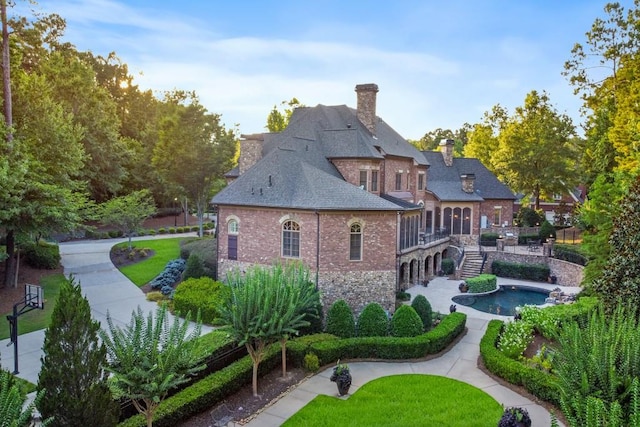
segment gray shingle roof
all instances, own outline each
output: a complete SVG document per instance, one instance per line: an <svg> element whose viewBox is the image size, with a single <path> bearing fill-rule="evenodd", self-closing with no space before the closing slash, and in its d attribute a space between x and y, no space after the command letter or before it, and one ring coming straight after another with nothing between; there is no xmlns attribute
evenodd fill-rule
<svg viewBox="0 0 640 427"><path fill-rule="evenodd" d="M306 161L306 150L278 149L273 150L263 159L214 197L213 202L217 204L268 207L286 207L295 209L334 210L338 209L359 210L402 210L400 206L361 189L343 180L337 171L330 173Z"/></svg>
<svg viewBox="0 0 640 427"><path fill-rule="evenodd" d="M453 165L449 167L445 165L442 153L438 151L422 151L430 166L427 175L427 190L431 192L441 201L480 201L488 199L503 200L516 200L513 192L504 184L477 159L471 158L453 158ZM475 174L474 193L467 193L462 190L461 178L463 174Z"/></svg>
<svg viewBox="0 0 640 427"><path fill-rule="evenodd" d="M375 137L358 119L357 111L344 105L336 106L319 105L315 107L303 107L295 110L286 129L279 133L264 133L263 158L213 198L213 204L223 204L311 209L386 210L402 210L407 208L404 203L398 203L375 195L346 182L330 160L340 158L371 159L383 159L385 154L412 159L418 165L428 165L424 156L383 121L378 119ZM238 175L228 174L229 178Z"/></svg>

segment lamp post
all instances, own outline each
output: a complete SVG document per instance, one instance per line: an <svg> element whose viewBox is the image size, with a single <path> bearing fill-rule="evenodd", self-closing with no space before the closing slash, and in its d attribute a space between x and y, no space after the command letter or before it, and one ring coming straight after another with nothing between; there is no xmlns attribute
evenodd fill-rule
<svg viewBox="0 0 640 427"><path fill-rule="evenodd" d="M176 209L177 201L177 197L174 198L174 203L173 207L174 211L174 227L178 226L177 225L177 217L178 215Z"/></svg>

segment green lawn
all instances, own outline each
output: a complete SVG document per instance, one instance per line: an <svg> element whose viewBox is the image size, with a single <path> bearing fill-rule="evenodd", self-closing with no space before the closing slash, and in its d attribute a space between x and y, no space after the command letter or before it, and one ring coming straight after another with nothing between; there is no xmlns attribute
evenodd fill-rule
<svg viewBox="0 0 640 427"><path fill-rule="evenodd" d="M380 378L366 384L346 400L320 394L285 422L282 426L303 426L307 427L347 425L351 426L458 426L462 427L477 426L497 426L503 412L502 406L485 392L470 385L456 380L438 376L414 374L410 375L398 375Z"/></svg>
<svg viewBox="0 0 640 427"><path fill-rule="evenodd" d="M55 274L53 275L44 277L40 280L40 284L44 289L44 296L45 302L43 310L36 309L21 315L18 318L18 335L48 328L53 310L58 297L60 285L66 280L64 274ZM13 313L4 313L0 319L0 339L4 339L9 338L9 323L5 316Z"/></svg>
<svg viewBox="0 0 640 427"><path fill-rule="evenodd" d="M161 272L164 268L168 261L179 258L180 256L180 242L185 238L166 238L168 239L146 240L136 241L132 242L134 247L143 248L148 248L154 251L154 255L140 262L120 268L121 272L135 284L140 287L145 285ZM115 246L117 247L128 247L128 243L124 242Z"/></svg>

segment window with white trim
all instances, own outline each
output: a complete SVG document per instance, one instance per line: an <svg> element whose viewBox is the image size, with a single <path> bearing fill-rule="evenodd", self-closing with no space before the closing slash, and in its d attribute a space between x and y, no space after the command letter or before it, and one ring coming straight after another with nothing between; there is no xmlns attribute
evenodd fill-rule
<svg viewBox="0 0 640 427"><path fill-rule="evenodd" d="M300 258L300 227L298 223L292 220L288 220L283 223L282 230L282 257Z"/></svg>
<svg viewBox="0 0 640 427"><path fill-rule="evenodd" d="M352 261L358 261L362 260L362 241L363 243L362 234L362 226L358 223L353 223L350 228L350 255L349 259Z"/></svg>

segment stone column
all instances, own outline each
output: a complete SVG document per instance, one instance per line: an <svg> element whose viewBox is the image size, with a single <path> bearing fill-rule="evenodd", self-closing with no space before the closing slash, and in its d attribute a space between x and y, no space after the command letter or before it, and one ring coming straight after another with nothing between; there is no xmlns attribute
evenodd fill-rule
<svg viewBox="0 0 640 427"><path fill-rule="evenodd" d="M500 238L496 240L496 245L497 249L495 249L499 252L504 252L505 243L505 239L501 238Z"/></svg>

